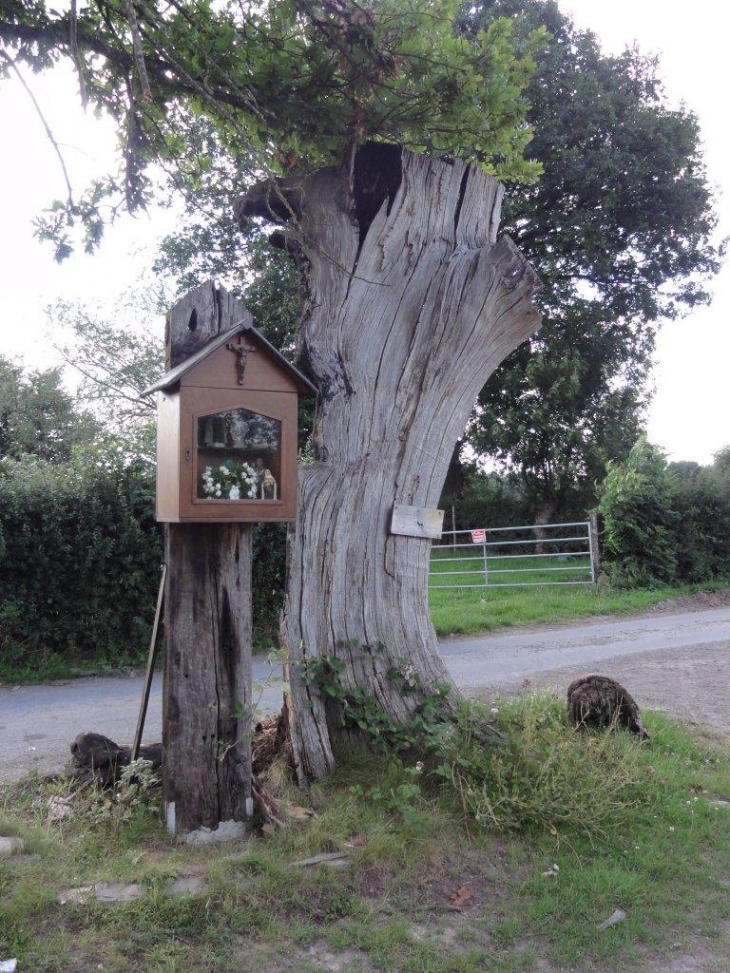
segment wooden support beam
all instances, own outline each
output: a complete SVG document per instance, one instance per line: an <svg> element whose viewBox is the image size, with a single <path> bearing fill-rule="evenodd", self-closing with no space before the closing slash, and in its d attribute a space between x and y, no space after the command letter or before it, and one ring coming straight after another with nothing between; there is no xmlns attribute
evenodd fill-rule
<svg viewBox="0 0 730 973"><path fill-rule="evenodd" d="M214 829L223 821L245 822L252 814L251 750L252 714L251 635L251 523L166 524L165 639L165 662L163 700L163 796L168 829L174 833L188 833L204 827ZM169 368L197 350L201 343L238 324L249 311L212 283L195 289L173 307L168 316L166 353Z"/></svg>
<svg viewBox="0 0 730 973"><path fill-rule="evenodd" d="M168 829L174 833L185 833L204 827L214 829L223 821L244 821L252 814L251 767L252 696L251 653L251 524L171 524L167 526L165 616L166 648L163 705L163 739L164 753L163 792Z"/></svg>

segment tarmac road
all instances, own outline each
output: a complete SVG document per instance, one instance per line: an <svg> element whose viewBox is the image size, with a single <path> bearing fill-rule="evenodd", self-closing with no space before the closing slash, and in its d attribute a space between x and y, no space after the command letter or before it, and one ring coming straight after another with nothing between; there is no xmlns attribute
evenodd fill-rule
<svg viewBox="0 0 730 973"><path fill-rule="evenodd" d="M714 608L709 610L583 622L563 627L550 627L468 639L451 639L440 642L440 650L456 684L469 696L480 695L489 698L514 691L524 685L563 689L576 674L599 670L624 682L642 706L662 709L730 737L730 608ZM70 744L79 732L94 730L124 744L132 742L142 690L142 676L85 678L40 686L0 687L0 780L14 780L33 770L46 774L61 769L68 757ZM279 708L281 693L266 661L254 663L254 681L262 687L259 708L266 713ZM145 730L145 742L161 739L161 675L155 675Z"/></svg>

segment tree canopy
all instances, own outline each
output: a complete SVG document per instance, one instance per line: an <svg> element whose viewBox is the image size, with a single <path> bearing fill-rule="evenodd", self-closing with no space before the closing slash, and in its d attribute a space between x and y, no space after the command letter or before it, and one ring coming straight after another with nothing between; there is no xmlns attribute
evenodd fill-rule
<svg viewBox="0 0 730 973"><path fill-rule="evenodd" d="M519 477L533 515L580 515L596 501L595 484L603 478L608 460L624 458L639 435L650 396L649 372L659 320L681 314L708 300L707 283L718 267L722 251L713 242L715 219L712 196L704 168L698 122L691 110L669 107L663 92L657 60L632 48L615 57L604 55L592 32L578 30L553 0L485 0L470 5L460 21L460 30L474 32L498 17L510 18L515 39L544 28L551 42L535 54L536 70L527 90L532 138L527 151L542 167L542 176L535 184L510 186L504 206L504 226L539 273L544 286L537 299L544 316L541 331L512 354L486 385L465 437L474 452L498 460L499 468ZM238 233L228 207L227 185L243 176L221 152L211 152L217 158L204 177L187 186L187 215L178 232L164 243L160 264L188 287L213 273L243 291L246 277ZM248 239L249 252L259 261L253 285L257 293L278 295L278 302L265 299L254 310L262 326L277 303L276 334L289 334L297 318L296 280L280 259L261 258L265 246L252 225ZM199 119L196 136L214 147L216 135Z"/></svg>
<svg viewBox="0 0 730 973"><path fill-rule="evenodd" d="M594 502L594 482L602 478L607 460L624 457L637 438L649 397L648 376L658 319L676 316L709 299L706 282L718 270L720 253L712 241L716 221L703 161L698 121L689 109L669 107L663 92L656 59L629 48L620 56L603 55L594 34L577 29L553 0L486 0L470 5L463 27L473 31L497 16L513 16L516 34L545 26L552 42L537 55L536 71L528 88L529 120L535 133L529 153L543 165L543 175L534 185L513 187L505 204L505 228L541 276L545 288L537 299L544 316L541 331L505 361L485 386L468 437L477 452L489 454L520 474L538 506L567 509Z"/></svg>
<svg viewBox="0 0 730 973"><path fill-rule="evenodd" d="M190 137L196 118L211 124L219 150L232 159L245 159L251 173L298 171L349 160L356 146L373 139L397 143L409 148L464 158L505 179L533 179L540 169L523 156L532 134L524 119L527 105L522 93L533 67L533 54L545 40L539 30L513 37L510 19L495 19L468 37L454 31L459 5L455 0L275 0L265 4L192 0L139 0L122 4L101 0L60 12L41 0L0 0L0 74L50 68L61 58L70 58L77 69L81 100L116 119L123 167L94 184L83 197L58 201L43 225L43 233L55 242L59 259L72 251L67 221L80 219L86 228L86 247L93 250L103 230L100 204L105 200L132 210L146 204L153 192L152 161L166 167L173 186L179 172L193 178L211 163L204 143Z"/></svg>

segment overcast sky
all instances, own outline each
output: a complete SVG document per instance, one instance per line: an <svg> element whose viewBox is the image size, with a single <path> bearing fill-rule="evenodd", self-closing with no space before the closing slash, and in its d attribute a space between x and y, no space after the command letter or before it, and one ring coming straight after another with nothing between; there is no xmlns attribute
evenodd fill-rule
<svg viewBox="0 0 730 973"><path fill-rule="evenodd" d="M51 248L33 239L32 219L54 198L65 196L65 184L56 156L28 100L14 80L0 86L0 121L7 136L0 158L2 305L1 354L20 356L29 367L46 367L56 361L46 335L47 323L42 309L58 298L104 303L113 308L116 298L153 259L155 239L167 231L175 216L156 210L151 217L124 218L108 233L99 255L74 257L60 266L53 262ZM713 0L697 0L691 5L668 0L560 0L581 27L594 29L606 51L616 52L635 41L645 53L659 53L668 96L676 105L682 100L700 119L710 180L725 192L718 205L722 235L730 235L730 134L727 121L727 97L730 90L730 60L726 49L730 15L727 4ZM713 286L716 296L711 307L699 309L682 321L665 324L659 335L654 381L657 390L648 425L650 439L665 449L672 458L710 462L713 453L730 441L730 267L726 267ZM84 115L77 103L73 79L67 70L50 76L28 78L61 147L75 183L80 188L88 177L104 171L115 146L111 125Z"/></svg>

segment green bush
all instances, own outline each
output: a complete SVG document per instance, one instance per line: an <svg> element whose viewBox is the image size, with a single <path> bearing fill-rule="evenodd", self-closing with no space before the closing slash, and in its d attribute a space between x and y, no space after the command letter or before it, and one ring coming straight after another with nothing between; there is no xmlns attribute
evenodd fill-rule
<svg viewBox="0 0 730 973"><path fill-rule="evenodd" d="M689 583L699 583L717 578L730 576L730 465L723 463L720 453L712 466L701 466L695 463L672 463L668 467L672 479L673 507L676 515L675 536L678 578Z"/></svg>
<svg viewBox="0 0 730 973"><path fill-rule="evenodd" d="M692 462L667 463L662 452L642 438L634 447L624 464L609 464L609 472L601 488L599 510L604 518L603 548L606 571L612 583L626 586L651 587L673 582L700 583L730 576L730 449L718 453L713 465L704 467Z"/></svg>
<svg viewBox="0 0 730 973"><path fill-rule="evenodd" d="M114 448L90 447L68 464L54 464L30 457L0 461L0 660L6 669L13 666L49 671L49 660L113 664L141 662L147 654L163 556L162 527L155 521L155 474L148 464L126 462ZM275 638L276 622L282 601L285 570L285 525L259 524L254 531L253 590L255 641L270 644Z"/></svg>
<svg viewBox="0 0 730 973"><path fill-rule="evenodd" d="M647 774L641 764L639 745L625 732L578 733L568 724L564 705L552 697L537 695L503 703L490 714L476 702L468 703L458 713L450 743L441 749L464 811L482 825L508 831L580 832L592 838L618 826L629 808L647 799L644 789ZM502 737L487 747L472 727L486 725L487 718L493 720Z"/></svg>
<svg viewBox="0 0 730 973"><path fill-rule="evenodd" d="M663 453L642 437L632 449L625 463L610 463L608 473L601 487L599 510L604 519L603 545L607 573L614 583L630 586L649 587L674 581L677 575L676 545L674 531L676 518L672 501L672 483Z"/></svg>
<svg viewBox="0 0 730 973"><path fill-rule="evenodd" d="M5 541L0 556L0 652L6 662L39 666L51 656L94 661L143 658L148 644L162 557L161 533L154 519L154 482L148 466L124 463L112 449L106 454L89 452L68 464L56 465L29 457L17 461L5 460L0 473L0 531Z"/></svg>

